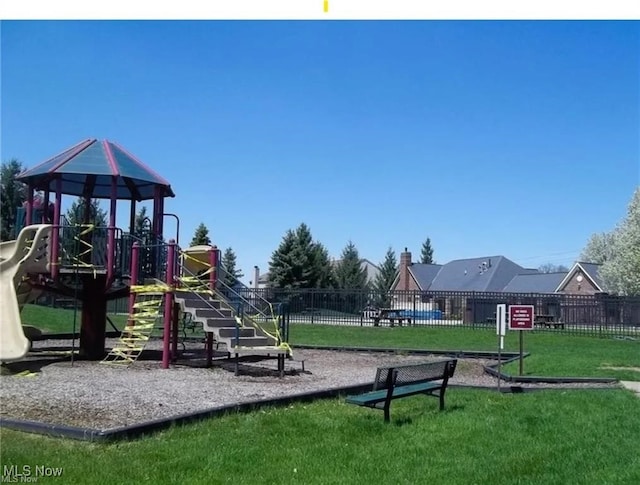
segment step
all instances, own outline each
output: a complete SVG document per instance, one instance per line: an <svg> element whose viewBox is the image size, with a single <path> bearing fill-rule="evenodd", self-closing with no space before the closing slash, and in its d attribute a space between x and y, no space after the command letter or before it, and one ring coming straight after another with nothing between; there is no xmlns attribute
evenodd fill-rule
<svg viewBox="0 0 640 485"><path fill-rule="evenodd" d="M239 356L250 355L288 355L290 354L289 350L273 345L268 346L245 348L240 347L238 348L232 346L227 350L233 354L238 354Z"/></svg>
<svg viewBox="0 0 640 485"><path fill-rule="evenodd" d="M220 302L215 300L188 299L183 300L183 305L187 308L220 308ZM179 301L181 298L175 298Z"/></svg>
<svg viewBox="0 0 640 485"><path fill-rule="evenodd" d="M205 328L216 328L227 327L236 328L236 322L234 318L207 318L204 324Z"/></svg>
<svg viewBox="0 0 640 485"><path fill-rule="evenodd" d="M235 338L236 334L236 328L224 327L218 329L218 335L222 338ZM250 327L246 327L238 329L239 331L240 337L256 337L256 333L254 328Z"/></svg>
<svg viewBox="0 0 640 485"><path fill-rule="evenodd" d="M268 346L274 343L273 339L265 337L241 337L238 339L232 338L230 344L231 346L250 347L255 347Z"/></svg>
<svg viewBox="0 0 640 485"><path fill-rule="evenodd" d="M195 311L195 317L212 318L229 318L233 317L233 313L230 309L224 308L220 309L214 308L196 308Z"/></svg>

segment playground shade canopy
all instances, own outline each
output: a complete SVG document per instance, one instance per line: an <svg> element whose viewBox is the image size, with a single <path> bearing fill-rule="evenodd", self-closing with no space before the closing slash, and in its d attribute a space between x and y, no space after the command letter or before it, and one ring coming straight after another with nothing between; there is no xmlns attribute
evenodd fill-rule
<svg viewBox="0 0 640 485"><path fill-rule="evenodd" d="M119 145L107 140L87 139L75 145L19 175L17 179L32 186L36 190L55 192L57 187L57 179L61 179L61 193L69 195L82 196L101 199L110 199L112 194L112 179L116 176L116 200L144 200L153 199L158 189L161 197L171 197L175 196L169 183L155 172Z"/></svg>

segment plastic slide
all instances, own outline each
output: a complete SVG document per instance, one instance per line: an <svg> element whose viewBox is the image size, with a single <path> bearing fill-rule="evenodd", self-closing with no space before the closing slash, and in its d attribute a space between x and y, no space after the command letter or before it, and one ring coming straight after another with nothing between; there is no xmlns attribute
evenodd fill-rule
<svg viewBox="0 0 640 485"><path fill-rule="evenodd" d="M22 306L31 299L31 287L24 277L27 273L49 273L50 242L52 226L48 224L41 224L24 227L16 240L0 243L0 362L4 362L21 359L29 351L30 341L25 337L22 327L20 313Z"/></svg>

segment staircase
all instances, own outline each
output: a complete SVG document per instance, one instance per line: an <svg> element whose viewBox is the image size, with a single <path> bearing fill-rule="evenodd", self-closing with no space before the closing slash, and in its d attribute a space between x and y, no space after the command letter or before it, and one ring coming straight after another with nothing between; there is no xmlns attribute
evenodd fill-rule
<svg viewBox="0 0 640 485"><path fill-rule="evenodd" d="M202 323L204 331L213 333L214 338L219 345L223 343L228 353L237 356L255 355L270 356L285 356L290 354L290 348L286 343L278 342L276 337L263 329L261 324L263 323L270 328L273 324L264 314L244 315L233 309L232 305L218 293L213 296L209 293L185 291L175 291L175 298L183 311L191 314L192 320Z"/></svg>

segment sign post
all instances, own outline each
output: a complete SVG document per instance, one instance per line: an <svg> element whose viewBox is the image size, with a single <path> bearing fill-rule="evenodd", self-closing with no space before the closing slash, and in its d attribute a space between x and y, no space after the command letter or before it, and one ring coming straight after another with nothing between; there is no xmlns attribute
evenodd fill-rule
<svg viewBox="0 0 640 485"><path fill-rule="evenodd" d="M509 329L520 331L519 340L520 353L519 368L519 375L523 376L523 335L522 331L529 330L533 330L534 326L534 305L509 305Z"/></svg>
<svg viewBox="0 0 640 485"><path fill-rule="evenodd" d="M504 347L504 339L506 331L506 304L498 304L496 310L496 332L498 336L498 392L500 392L501 380L501 352Z"/></svg>

